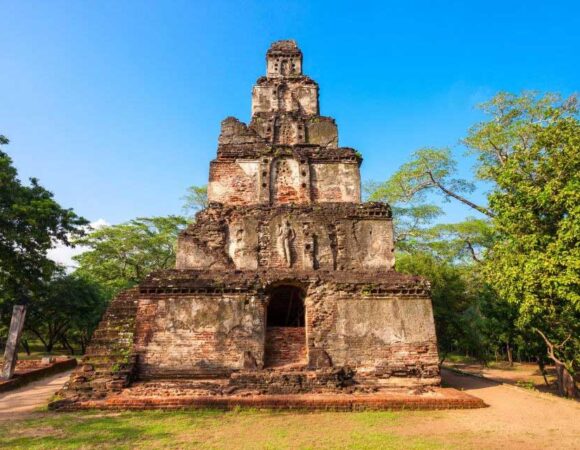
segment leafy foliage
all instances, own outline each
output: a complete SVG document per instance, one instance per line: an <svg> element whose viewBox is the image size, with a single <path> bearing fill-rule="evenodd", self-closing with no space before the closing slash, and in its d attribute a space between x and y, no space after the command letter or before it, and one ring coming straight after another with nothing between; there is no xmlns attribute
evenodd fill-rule
<svg viewBox="0 0 580 450"><path fill-rule="evenodd" d="M456 323L457 309L441 309L437 296L441 285L446 285L446 301L461 308L452 278L442 276L451 263L458 269L471 269L462 276L468 288L475 288L483 297L473 303L484 326L478 330L485 338L480 342L490 349L495 344L504 343L510 356L514 345L537 355L540 362L546 357L537 354L542 346L547 346L547 355L558 367L560 383L568 386L562 394L577 395L571 374L580 369L580 151L580 126L575 96L564 100L556 94L539 95L533 92L526 92L521 95L502 93L480 106L489 118L471 128L463 142L477 161L473 180L483 180L491 186L487 205L477 205L464 196L473 188L472 182L454 178L456 165L449 150L428 148L419 150L386 182L376 187L370 198L392 201L406 217L396 225L398 236L406 236L400 249L412 255L418 252L436 257L439 265L420 263L415 269L436 280L434 291L435 310L442 324L443 341L454 334L446 324ZM471 218L461 223L429 226L429 221L436 217L425 212L436 210L426 202L430 193L441 193L445 198L458 200L484 215L486 219ZM422 220L408 220L417 212ZM475 277L468 281L466 273Z"/></svg>
<svg viewBox="0 0 580 450"><path fill-rule="evenodd" d="M89 250L75 257L79 265L77 270L78 274L99 283L107 292L111 296L122 289L130 287L140 282L146 275L155 270L173 268L175 264L177 238L180 231L185 227L187 220L180 216L140 218L121 224L100 228L77 240L77 244L89 247Z"/></svg>
<svg viewBox="0 0 580 450"><path fill-rule="evenodd" d="M495 244L489 257L486 272L502 297L519 307L518 325L525 329L535 328L543 331L550 342L565 343L557 352L571 372L580 369L580 244L580 126L580 122L574 117L565 116L568 109L541 102L543 120L531 122L521 128L526 137L525 141L513 144L511 153L505 157L501 170L490 168L486 173L496 173L497 189L490 195L490 204L496 213L494 223L502 238Z"/></svg>
<svg viewBox="0 0 580 450"><path fill-rule="evenodd" d="M187 190L186 194L183 198L184 203L183 208L184 213L189 216L193 216L197 212L202 209L206 207L208 203L207 192L207 186L190 186Z"/></svg>
<svg viewBox="0 0 580 450"><path fill-rule="evenodd" d="M454 177L457 165L452 156L450 149L422 148L413 153L410 161L404 164L384 183L378 186L370 199L388 198L392 201L412 204L425 202L427 194L432 193L442 194L445 200L455 199L483 214L491 217L492 213L488 208L475 204L462 195L474 191L474 183Z"/></svg>
<svg viewBox="0 0 580 450"><path fill-rule="evenodd" d="M47 251L58 242L69 246L71 237L82 235L86 220L78 216L70 209L63 209L53 198L53 194L42 187L36 178L30 178L30 186L23 185L17 176L17 170L13 167L11 158L4 152L0 150L0 294L6 301L23 301L22 297L31 298L51 276L56 267L54 262L47 258ZM8 144L9 140L0 134L0 146Z"/></svg>
<svg viewBox="0 0 580 450"><path fill-rule="evenodd" d="M25 326L25 334L37 338L43 343L46 351L50 353L56 344L59 343L74 354L74 347L83 353L93 331L96 327L106 306L106 298L98 285L76 274L66 275L61 273L47 284L42 294L29 306Z"/></svg>

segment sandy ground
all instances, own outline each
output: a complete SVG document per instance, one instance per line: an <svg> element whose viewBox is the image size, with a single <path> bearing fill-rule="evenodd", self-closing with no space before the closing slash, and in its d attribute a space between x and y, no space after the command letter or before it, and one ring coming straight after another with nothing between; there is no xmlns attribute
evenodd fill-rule
<svg viewBox="0 0 580 450"><path fill-rule="evenodd" d="M10 419L19 418L46 405L51 396L69 379L71 371L67 371L31 383L14 390L3 393L0 393L0 421Z"/></svg>
<svg viewBox="0 0 580 450"><path fill-rule="evenodd" d="M449 362L444 364L444 367L451 367L464 371L481 375L488 379L490 379L504 383L515 385L519 384L528 385L532 385L538 390L542 392L548 392L557 395L557 387L555 383L556 376L554 367L550 366L546 367L547 375L550 385L547 386L537 364L527 363L514 363L512 367L505 363L494 363L491 367L487 367L479 363Z"/></svg>
<svg viewBox="0 0 580 450"><path fill-rule="evenodd" d="M403 412L392 431L399 435L434 439L445 447L457 448L512 449L543 449L547 448L570 449L580 449L580 403L507 385L503 385L489 381L461 375L445 370L443 376L445 385L461 389L470 394L481 398L491 407L474 410L451 410L443 411ZM34 383L14 391L0 395L0 420L5 420L38 415L31 412L45 405L52 394L67 380L69 373L63 373ZM291 414L299 416L300 412Z"/></svg>
<svg viewBox="0 0 580 450"><path fill-rule="evenodd" d="M580 403L545 394L457 374L444 369L443 378L446 385L457 388L482 399L488 404L489 408L461 411L443 411L433 414L426 413L410 427L400 432L414 436L421 435L441 438L442 442L446 442L462 447L462 443L469 448L504 449L538 449L553 448L580 449Z"/></svg>

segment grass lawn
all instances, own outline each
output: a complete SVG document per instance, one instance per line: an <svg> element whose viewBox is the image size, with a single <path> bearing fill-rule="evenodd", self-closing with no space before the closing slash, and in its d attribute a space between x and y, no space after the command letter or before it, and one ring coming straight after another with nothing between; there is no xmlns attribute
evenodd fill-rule
<svg viewBox="0 0 580 450"><path fill-rule="evenodd" d="M220 411L205 410L199 411L94 412L69 413L40 413L33 417L0 424L0 448L24 449L85 448L144 448L261 449L321 449L330 448L353 449L427 449L450 448L437 441L416 437L402 436L397 433L405 419L424 413L400 412L366 412L350 413L328 412L276 412L248 410L226 412Z"/></svg>

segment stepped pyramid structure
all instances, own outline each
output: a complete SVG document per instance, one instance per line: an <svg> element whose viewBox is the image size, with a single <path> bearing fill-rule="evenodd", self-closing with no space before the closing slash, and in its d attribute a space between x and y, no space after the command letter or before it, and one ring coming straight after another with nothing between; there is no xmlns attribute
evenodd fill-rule
<svg viewBox="0 0 580 450"><path fill-rule="evenodd" d="M154 389L176 380L201 389L203 382L210 394L226 396L245 389L260 394L293 394L402 387L438 386L440 382L434 322L428 282L419 277L395 273L392 210L384 203L361 203L360 175L361 155L351 148L340 147L335 119L320 115L318 83L302 73L303 54L293 41L278 41L271 46L266 55L266 75L258 79L252 91L252 118L248 125L230 116L222 122L217 155L210 165L208 192L209 206L197 214L195 221L179 236L176 269L152 273L144 282L114 299L96 331L86 356L62 391L57 406L98 400L138 385Z"/></svg>

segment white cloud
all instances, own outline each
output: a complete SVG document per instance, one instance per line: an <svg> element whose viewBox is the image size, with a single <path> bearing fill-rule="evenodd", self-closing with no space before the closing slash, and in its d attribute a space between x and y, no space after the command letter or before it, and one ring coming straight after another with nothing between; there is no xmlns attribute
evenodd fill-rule
<svg viewBox="0 0 580 450"><path fill-rule="evenodd" d="M66 267L67 271L72 271L77 267L77 263L73 259L73 257L86 251L88 247L82 246L69 247L61 244L59 244L47 252L48 257L62 266ZM89 224L94 229L98 229L110 225L106 220L101 218Z"/></svg>

